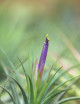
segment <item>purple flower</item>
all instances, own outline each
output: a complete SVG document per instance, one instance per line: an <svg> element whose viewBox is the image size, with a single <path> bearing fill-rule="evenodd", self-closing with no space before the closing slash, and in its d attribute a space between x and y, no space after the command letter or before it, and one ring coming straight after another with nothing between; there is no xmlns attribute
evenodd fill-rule
<svg viewBox="0 0 80 104"><path fill-rule="evenodd" d="M41 79L42 77L42 75L44 68L47 55L49 43L48 34L46 35L46 39L44 43L44 44L41 55L38 66L39 76Z"/></svg>

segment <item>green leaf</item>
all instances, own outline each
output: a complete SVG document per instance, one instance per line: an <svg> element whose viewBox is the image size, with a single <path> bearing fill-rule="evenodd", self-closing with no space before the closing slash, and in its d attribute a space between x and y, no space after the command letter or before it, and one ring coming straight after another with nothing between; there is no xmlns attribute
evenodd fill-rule
<svg viewBox="0 0 80 104"><path fill-rule="evenodd" d="M16 70L13 64L4 50L0 47L1 52L3 53L11 67L11 68L15 74L17 79L21 85L21 80L20 82L17 72L14 70Z"/></svg>
<svg viewBox="0 0 80 104"><path fill-rule="evenodd" d="M52 79L47 87L47 91L51 86L52 85L53 85L57 79L58 79L64 74L68 71L71 70L71 69L76 67L80 65L80 63L78 64L77 64L63 71L56 76Z"/></svg>
<svg viewBox="0 0 80 104"><path fill-rule="evenodd" d="M9 81L9 85L14 99L15 99L16 104L20 104L20 102L17 91L14 87L16 86L13 86L13 83L15 82ZM7 71L3 64L2 63L2 65L5 73L5 77L6 76L9 74L8 69ZM4 75L4 74L3 73L3 75ZM6 83L5 84L6 86Z"/></svg>
<svg viewBox="0 0 80 104"><path fill-rule="evenodd" d="M24 90L20 84L19 85L19 81L18 83L17 80L12 77L13 76L7 75L12 79L13 79L16 84L17 84L21 91L24 99L25 104L28 104L28 100Z"/></svg>
<svg viewBox="0 0 80 104"><path fill-rule="evenodd" d="M55 101L56 102L57 102L62 99L67 92L72 86L73 84L77 82L80 78L80 77L76 79L69 84L71 85L68 85L65 89L65 91L58 96Z"/></svg>
<svg viewBox="0 0 80 104"><path fill-rule="evenodd" d="M10 81L9 82L12 94L15 100L16 104L20 104L19 96L18 95L17 90L15 86L15 84L12 80Z"/></svg>
<svg viewBox="0 0 80 104"><path fill-rule="evenodd" d="M30 87L30 104L34 104L34 96L33 87L30 77L28 75Z"/></svg>
<svg viewBox="0 0 80 104"><path fill-rule="evenodd" d="M34 104L38 103L37 100L38 92L40 87L39 84L39 70L38 72L37 79L35 84L34 93Z"/></svg>
<svg viewBox="0 0 80 104"><path fill-rule="evenodd" d="M55 91L56 93L56 90L68 82L78 77L78 76L71 78L64 82L60 84L56 87L51 90L46 96L47 97L54 93Z"/></svg>
<svg viewBox="0 0 80 104"><path fill-rule="evenodd" d="M44 86L47 82L49 78L49 76L54 64L53 64L49 71L47 76L44 81L41 87L45 87ZM54 77L60 69L58 70L57 70L53 76Z"/></svg>
<svg viewBox="0 0 80 104"><path fill-rule="evenodd" d="M45 98L41 103L42 104L47 104L49 102L55 97L59 94L65 91L65 90L61 91L60 91L53 94Z"/></svg>
<svg viewBox="0 0 80 104"><path fill-rule="evenodd" d="M80 63L79 63L75 65L70 67L71 68L69 68L65 70L64 70L60 73L54 78L53 82L57 80L59 78L64 74L70 70L80 65Z"/></svg>
<svg viewBox="0 0 80 104"><path fill-rule="evenodd" d="M9 78L8 78L4 81L3 86L4 87L6 87L6 85L9 80ZM1 96L4 91L4 90L3 88L0 92L0 98ZM0 75L1 75L1 74L0 73Z"/></svg>
<svg viewBox="0 0 80 104"><path fill-rule="evenodd" d="M80 97L69 97L71 98L67 98L62 100L58 102L57 103L57 104L61 104L65 102L67 102L71 100L75 100L80 99ZM55 104L56 104L56 103L55 103Z"/></svg>
<svg viewBox="0 0 80 104"><path fill-rule="evenodd" d="M41 101L44 95L47 90L48 87L53 79L57 73L62 67L61 66L51 78L46 85L42 86L44 87L42 88L38 98L38 103ZM45 84L45 83L44 82L44 84Z"/></svg>
<svg viewBox="0 0 80 104"><path fill-rule="evenodd" d="M54 82L64 74L71 69L80 65L80 63L78 64L77 64L63 71L56 76L55 76L62 67L59 68L56 72L51 78L45 86L44 84L44 86L41 90L41 92L38 98L38 102L40 102L45 94L46 94L48 90L51 86L53 83L54 85Z"/></svg>
<svg viewBox="0 0 80 104"><path fill-rule="evenodd" d="M4 87L0 85L1 89L2 88L8 93L14 104L16 104L15 100L14 99L8 90Z"/></svg>
<svg viewBox="0 0 80 104"><path fill-rule="evenodd" d="M26 79L27 84L29 92L28 91L29 97L29 102L30 104L34 104L34 95L32 82L29 76L26 72L24 67L20 59L18 58L22 66L22 68L24 72Z"/></svg>

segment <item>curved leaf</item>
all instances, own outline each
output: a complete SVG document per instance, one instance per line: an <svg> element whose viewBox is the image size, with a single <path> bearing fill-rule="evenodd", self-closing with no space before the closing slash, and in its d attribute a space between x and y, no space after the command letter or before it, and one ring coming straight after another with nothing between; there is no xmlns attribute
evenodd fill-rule
<svg viewBox="0 0 80 104"><path fill-rule="evenodd" d="M11 61L6 53L3 48L0 47L1 52L3 53L11 67L11 68L15 74L17 79L21 85L21 80L20 82L17 72L15 71L15 67Z"/></svg>
<svg viewBox="0 0 80 104"><path fill-rule="evenodd" d="M64 82L60 84L56 87L51 90L46 96L47 97L54 93L56 90L68 82L78 77L79 76L71 78Z"/></svg>
<svg viewBox="0 0 80 104"><path fill-rule="evenodd" d="M67 102L71 100L75 100L80 99L80 97L69 97L71 98L67 98L62 100L58 102L57 103L57 104L61 104L65 102ZM55 104L56 104L56 103L55 103Z"/></svg>
<svg viewBox="0 0 80 104"><path fill-rule="evenodd" d="M34 95L32 82L29 76L26 72L24 67L20 59L19 58L18 56L18 58L19 60L22 66L22 68L24 72L26 79L27 84L29 92L28 91L29 98L29 102L30 104L34 104Z"/></svg>
<svg viewBox="0 0 80 104"><path fill-rule="evenodd" d="M48 81L47 85L46 85L42 88L42 90L38 98L38 102L40 102L40 100L42 100L43 96L44 96L53 83L54 84L54 83L58 78L60 78L63 74L65 74L67 71L71 70L72 68L74 68L80 65L80 63L79 64L77 64L61 72L61 73L59 73L59 75L55 76L62 67L59 68L54 75L51 77L51 79ZM55 76L55 77L54 76Z"/></svg>
<svg viewBox="0 0 80 104"><path fill-rule="evenodd" d="M14 104L16 104L16 103L9 91L4 87L0 85L1 89L2 88L8 93L12 100Z"/></svg>
<svg viewBox="0 0 80 104"><path fill-rule="evenodd" d="M16 84L17 84L21 91L24 99L25 104L28 104L28 100L26 95L22 87L17 81L17 80L12 77L13 76L7 75L12 79L13 79Z"/></svg>
<svg viewBox="0 0 80 104"><path fill-rule="evenodd" d="M55 97L61 93L65 91L65 90L61 91L60 91L53 94L45 98L41 103L42 104L46 104L50 101Z"/></svg>
<svg viewBox="0 0 80 104"><path fill-rule="evenodd" d="M43 89L42 89L40 94L38 98L38 104L42 98L47 90L48 87L53 79L57 73L62 67L60 67L51 78L46 85L43 86ZM44 84L45 84L45 83L44 82Z"/></svg>
<svg viewBox="0 0 80 104"><path fill-rule="evenodd" d="M58 96L55 100L55 102L57 102L61 100L67 92L72 86L73 84L77 82L80 78L80 77L78 78L73 81L65 88L66 90Z"/></svg>

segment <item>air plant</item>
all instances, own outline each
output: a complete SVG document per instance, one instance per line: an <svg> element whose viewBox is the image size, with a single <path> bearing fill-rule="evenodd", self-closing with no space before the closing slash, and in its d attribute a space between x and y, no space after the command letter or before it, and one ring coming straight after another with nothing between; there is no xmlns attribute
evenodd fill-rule
<svg viewBox="0 0 80 104"><path fill-rule="evenodd" d="M62 73L57 74L62 67L58 68L54 75L50 75L50 73L53 68L54 67L51 67L49 72L44 81L43 80L42 78L44 75L43 73L45 64L48 51L49 43L48 33L46 36L46 40L45 40L41 55L39 62L38 64L38 60L36 60L35 75L33 76L35 80L32 80L32 75L30 79L30 77L26 72L24 67L20 59L19 60L22 66L22 68L24 72L26 78L27 90L26 92L22 85L19 79L18 75L15 70L15 68L14 68L12 63L11 62L8 57L7 57L10 64L11 65L16 76L16 79L11 76L8 72L6 73L5 71L6 76L10 79L14 81L20 89L21 92L23 96L23 104L52 104L50 103L55 104L61 104L70 100L79 99L80 99L80 97L71 97L63 99L64 96L70 88L76 81L77 80L79 80L79 77L78 76L67 80L66 81L59 84L55 86L55 82L64 74L69 70L72 68L70 68L68 69L61 72ZM14 93L11 94L9 90L4 86L0 85L1 89L2 88L8 93L12 100L14 104L21 104L20 102L20 98L16 96L18 96L18 92L14 89L15 88L15 84L13 82L12 88L13 86L13 89L12 89ZM71 81L70 85L68 87L61 90L59 89L63 86L68 82ZM6 56L5 52L3 52L5 55ZM76 80L74 79L77 78ZM72 80L74 80L73 82ZM43 83L41 82L43 81ZM16 99L17 97L17 101Z"/></svg>

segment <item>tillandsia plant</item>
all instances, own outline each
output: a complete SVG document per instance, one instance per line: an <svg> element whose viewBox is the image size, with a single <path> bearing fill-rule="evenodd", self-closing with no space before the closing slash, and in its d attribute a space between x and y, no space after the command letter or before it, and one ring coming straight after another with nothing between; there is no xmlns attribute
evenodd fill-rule
<svg viewBox="0 0 80 104"><path fill-rule="evenodd" d="M14 66L8 57L5 53L4 50L1 49L4 54L6 57L13 70L14 74L15 72L16 79L12 77L9 73L9 72L4 71L6 72L5 73L8 78L11 81L9 81L11 89L11 90L13 93L11 94L9 90L4 86L0 85L1 89L2 88L8 93L14 104L61 104L68 101L76 99L80 99L80 97L73 97L65 98L63 99L64 96L74 83L80 79L79 76L74 77L65 81L66 82L59 83L61 84L55 85L55 83L58 79L59 81L59 78L69 70L72 68L69 68L69 69L62 71L60 74L59 70L63 67L58 68L56 72L51 77L50 72L52 71L53 67L51 67L46 76L45 80L43 82L43 78L41 78L45 75L43 73L46 59L49 45L48 33L46 36L46 40L45 40L41 55L39 62L39 64L37 60L36 61L35 73L33 77L31 73L31 79L30 77L26 72L26 71L20 59L19 60L22 66L22 68L24 72L26 78L27 90L28 91L25 91L19 78ZM20 102L20 98L17 90L15 87L15 83L16 83L18 87L19 87L21 92L23 96L23 103ZM67 82L68 82L71 81L70 85L69 85L65 88L61 90L60 91L61 86L63 88L64 84L65 86ZM13 81L15 82L14 84ZM3 69L5 70L5 68ZM59 75L58 73L59 71Z"/></svg>

